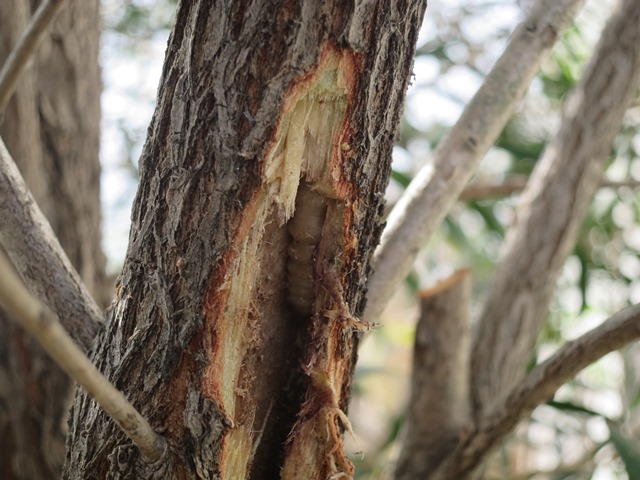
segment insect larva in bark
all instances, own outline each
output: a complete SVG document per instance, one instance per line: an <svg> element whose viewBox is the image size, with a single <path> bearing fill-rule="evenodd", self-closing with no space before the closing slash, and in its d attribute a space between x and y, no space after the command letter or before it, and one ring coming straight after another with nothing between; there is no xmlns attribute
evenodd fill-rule
<svg viewBox="0 0 640 480"><path fill-rule="evenodd" d="M288 248L287 272L288 278L288 300L293 310L299 315L307 315L311 314L314 295L313 277L316 249L320 241L327 210L326 198L318 193L311 190L307 184L301 182L297 192L294 215L288 223L288 230L292 238Z"/></svg>

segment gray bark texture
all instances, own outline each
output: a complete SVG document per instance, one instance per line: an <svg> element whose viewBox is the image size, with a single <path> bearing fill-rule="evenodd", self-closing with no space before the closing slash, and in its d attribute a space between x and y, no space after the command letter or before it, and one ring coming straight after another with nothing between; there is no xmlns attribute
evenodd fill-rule
<svg viewBox="0 0 640 480"><path fill-rule="evenodd" d="M20 85L0 119L0 133L38 203L46 215L72 262L94 294L100 297L104 291L104 261L100 246L99 164L98 154L101 83L99 77L98 58L99 26L98 1L70 2L61 12L31 65L21 79ZM0 313L0 337L4 342L0 354L0 478L8 479L59 478L63 464L67 414L72 398L72 385L66 376L23 331ZM0 9L0 62L4 60L26 27L38 3L19 0L5 0Z"/></svg>
<svg viewBox="0 0 640 480"><path fill-rule="evenodd" d="M411 391L402 450L398 459L394 479L399 480L425 479L455 448L463 431L471 426L471 412L469 372L470 368L470 315L472 282L470 270L461 270L430 289L420 292L421 304L414 345Z"/></svg>
<svg viewBox="0 0 640 480"><path fill-rule="evenodd" d="M531 81L538 71L540 63L583 4L585 0L538 0L532 6L527 16L514 32L505 50L484 80L481 86L464 110L456 124L438 144L431 161L416 174L402 197L390 212L381 244L374 257L374 272L369 285L370 294L365 320L376 322L397 287L410 272L419 252L428 242L468 183L484 156L495 141L527 91Z"/></svg>
<svg viewBox="0 0 640 480"><path fill-rule="evenodd" d="M380 235L383 195L390 172L391 151L412 66L413 54L426 3L422 0L347 2L297 2L291 1L215 2L203 1L181 2L167 49L157 106L140 162L141 181L133 209L129 249L105 327L94 344L94 359L100 369L121 389L170 445L165 458L153 465L145 464L136 449L83 392L75 398L68 439L64 478L152 478L199 479L342 478L354 472L342 446L341 431L351 428L345 416L359 332L367 326L356 318L363 312L370 257Z"/></svg>
<svg viewBox="0 0 640 480"><path fill-rule="evenodd" d="M640 3L634 0L624 0L609 21L581 80L565 103L561 129L545 150L523 193L516 223L509 231L501 252L496 275L474 332L472 362L472 396L476 412L488 412L501 404L510 392L524 377L538 337L547 315L556 282L564 262L574 247L583 218L600 182L616 136L640 81Z"/></svg>

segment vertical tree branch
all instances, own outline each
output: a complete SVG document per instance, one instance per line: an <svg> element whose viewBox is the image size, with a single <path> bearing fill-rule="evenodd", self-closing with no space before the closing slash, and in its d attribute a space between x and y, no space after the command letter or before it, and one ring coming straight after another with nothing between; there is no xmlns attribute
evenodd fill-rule
<svg viewBox="0 0 640 480"><path fill-rule="evenodd" d="M441 141L434 155L432 164L425 166L416 176L390 215L381 243L374 257L374 273L369 282L369 297L365 319L369 321L375 321L397 287L408 274L419 251L427 242L439 225L473 174L481 159L496 139L526 91L542 59L554 44L561 32L568 26L578 9L584 2L580 0L539 0L524 22L518 27L505 51L486 78L483 84L448 135Z"/></svg>
<svg viewBox="0 0 640 480"><path fill-rule="evenodd" d="M36 12L27 30L19 42L9 56L0 71L0 113L4 110L16 87L21 74L42 39L55 16L64 4L64 0L46 0L41 5Z"/></svg>
<svg viewBox="0 0 640 480"><path fill-rule="evenodd" d="M470 419L469 386L469 364L470 338L469 317L471 293L471 276L469 270L461 270L431 289L421 293L421 313L416 332L410 400L406 423L406 435L394 477L399 480L423 478L436 468L458 443L460 431L468 428Z"/></svg>
<svg viewBox="0 0 640 480"><path fill-rule="evenodd" d="M523 195L517 223L508 234L501 254L496 276L474 335L472 386L476 409L492 409L522 377L544 320L560 268L573 247L584 214L598 186L607 157L640 77L640 1L626 0L609 21L584 76L566 103L561 130L546 150L537 166Z"/></svg>
<svg viewBox="0 0 640 480"><path fill-rule="evenodd" d="M66 254L100 307L107 307L113 296L113 283L105 276L105 257L101 248L102 235L100 193L100 99L102 84L98 59L99 55L100 0L85 0L81 2L68 2L51 26L50 35L36 57L36 67L32 70L37 83L33 92L36 97L39 128L33 132L39 139L42 156L42 162L20 156L18 166L39 205L42 209ZM45 192L36 192L30 182L36 175L42 178L46 186ZM18 157L8 136L3 136L12 155Z"/></svg>
<svg viewBox="0 0 640 480"><path fill-rule="evenodd" d="M425 0L346 2L339 0L320 2L259 1L230 3L225 8L200 0L180 3L170 39L156 109L140 163L141 184L133 207L130 243L109 321L96 340L94 354L102 369L164 434L173 449L176 478L337 478L351 475L353 469L341 440L357 348L370 259L379 238L384 189L388 182L392 146L410 73ZM107 476L149 478L135 458L119 463L128 442L81 394L77 395L71 417L65 477L83 479L98 469ZM300 291L304 315L285 296L289 278L305 283ZM290 235L285 222L310 234L320 223L321 236L311 234L312 246ZM308 186L325 206L312 208L312 218L303 215L309 200L300 184ZM83 442L89 431L95 442Z"/></svg>

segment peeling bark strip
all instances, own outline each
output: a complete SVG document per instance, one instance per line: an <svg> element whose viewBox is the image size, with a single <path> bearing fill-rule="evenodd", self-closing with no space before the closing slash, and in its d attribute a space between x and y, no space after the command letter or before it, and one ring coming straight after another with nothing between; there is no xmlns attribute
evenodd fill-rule
<svg viewBox="0 0 640 480"><path fill-rule="evenodd" d="M416 38L426 3L422 1L306 2L256 0L247 8L243 2L181 2L168 47L157 107L141 160L141 183L134 206L129 250L106 328L97 339L95 357L100 367L165 437L170 449L166 465L146 466L128 442L81 393L76 399L69 435L66 478L229 478L325 478L351 475L353 468L344 453L339 433L349 425L345 415L356 352L358 316L362 313L371 253L379 238L383 196L390 170L391 150L409 77ZM306 232L313 238L303 261L301 252ZM306 197L320 199L321 208ZM298 309L294 296L303 297Z"/></svg>

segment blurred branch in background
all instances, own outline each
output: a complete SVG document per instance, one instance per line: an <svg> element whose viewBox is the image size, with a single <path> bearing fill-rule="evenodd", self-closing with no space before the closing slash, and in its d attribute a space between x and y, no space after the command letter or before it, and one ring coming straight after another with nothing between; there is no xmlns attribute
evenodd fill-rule
<svg viewBox="0 0 640 480"><path fill-rule="evenodd" d="M64 326L83 350L87 351L103 319L101 311L90 294L62 248L51 227L34 200L1 138L0 140L0 197L2 201L2 220L0 224L0 244L16 267L22 279L37 297L43 299L52 310L64 320Z"/></svg>
<svg viewBox="0 0 640 480"><path fill-rule="evenodd" d="M504 198L523 191L528 181L528 177L512 177L499 181L492 182L480 181L471 183L464 189L459 198L462 201L467 201ZM625 188L635 189L640 188L640 180L613 181L605 180L600 182L599 188L610 188L614 189Z"/></svg>
<svg viewBox="0 0 640 480"><path fill-rule="evenodd" d="M469 379L466 365L460 368L459 361L467 359L467 311L471 279L466 271L451 277L437 286L423 298L421 316L416 336L412 390L407 421L406 435L395 475L396 479L428 478L434 480L465 478L481 464L489 452L498 446L523 418L552 396L560 386L572 378L581 370L608 353L617 349L640 337L640 305L632 306L617 313L601 325L573 341L567 343L548 359L533 369L520 384L507 397L495 402L493 409L478 416L474 424L466 414L469 398L460 398L469 386L458 383Z"/></svg>
<svg viewBox="0 0 640 480"><path fill-rule="evenodd" d="M559 387L572 378L581 370L605 355L624 346L640 337L640 305L634 305L615 314L601 325L575 340L567 343L551 357L533 369L525 378L505 399L494 403L492 410L482 414L477 420L475 429L467 434L468 441L448 467L443 468L443 471L453 472L457 475L470 471L473 464L479 462L486 453L497 446L513 429L517 423L552 396Z"/></svg>
<svg viewBox="0 0 640 480"><path fill-rule="evenodd" d="M366 321L376 321L394 292L410 271L418 253L439 226L449 210L473 174L482 158L498 137L519 102L526 92L531 81L538 71L541 60L554 44L560 33L568 26L583 2L579 0L563 0L559 1L539 0L527 18L514 33L506 49L456 124L438 146L433 159L433 164L425 167L417 174L390 215L378 249L374 258L374 272L369 281L369 298L365 317Z"/></svg>
<svg viewBox="0 0 640 480"><path fill-rule="evenodd" d="M0 114L4 110L16 87L21 74L26 67L33 56L39 43L44 37L55 16L64 4L65 0L46 0L40 6L34 15L26 31L5 62L0 71Z"/></svg>
<svg viewBox="0 0 640 480"><path fill-rule="evenodd" d="M472 356L472 387L476 412L490 411L522 378L547 315L559 273L567 257L574 248L582 222L602 177L607 158L640 79L640 3L635 0L625 0L619 10L609 20L583 78L566 101L560 130L555 138L547 147L532 176L522 197L516 224L511 228L503 245L493 283L474 332Z"/></svg>
<svg viewBox="0 0 640 480"><path fill-rule="evenodd" d="M459 441L460 432L471 427L471 410L469 390L470 310L472 281L470 270L461 270L432 288L421 292L421 314L416 328L411 383L411 395L407 414L405 438L396 469L395 478L399 480L425 478L442 462Z"/></svg>

